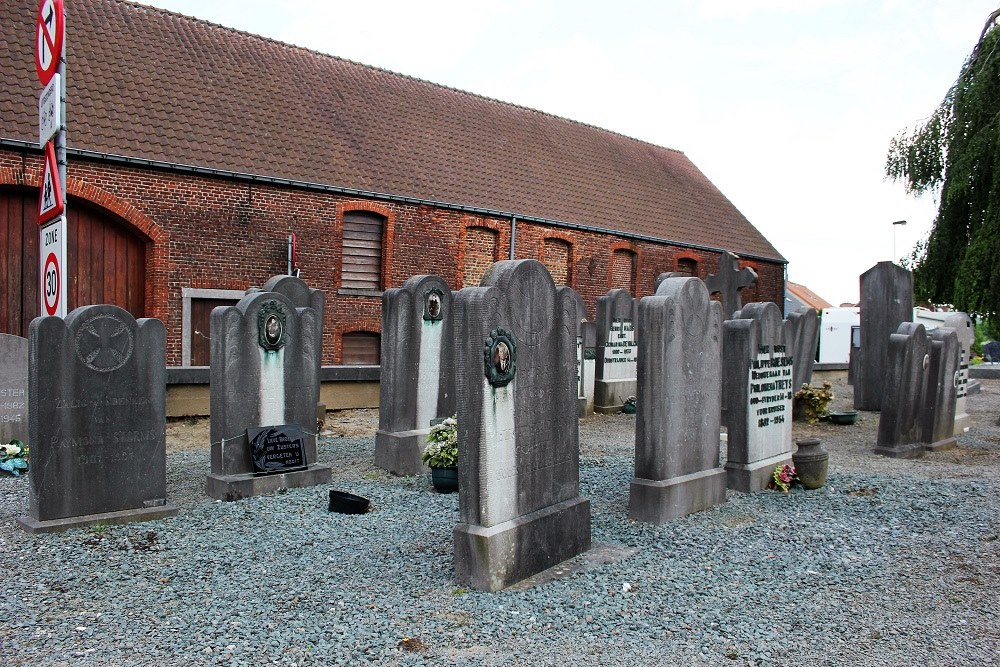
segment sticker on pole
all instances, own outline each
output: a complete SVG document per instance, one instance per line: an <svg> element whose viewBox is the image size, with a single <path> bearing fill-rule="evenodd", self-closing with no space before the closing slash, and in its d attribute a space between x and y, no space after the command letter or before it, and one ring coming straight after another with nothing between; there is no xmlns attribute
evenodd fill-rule
<svg viewBox="0 0 1000 667"><path fill-rule="evenodd" d="M39 255L41 312L50 316L66 317L66 293L67 287L65 269L66 245L66 216L59 216L51 223L40 229L40 250Z"/></svg>
<svg viewBox="0 0 1000 667"><path fill-rule="evenodd" d="M39 210L38 221L41 225L62 214L65 208L65 203L61 189L53 142L46 143L45 154L45 159L39 199Z"/></svg>
<svg viewBox="0 0 1000 667"><path fill-rule="evenodd" d="M64 34L64 23L63 0L42 0L39 6L36 31L36 70L39 80L43 86L47 85L58 69L62 53Z"/></svg>

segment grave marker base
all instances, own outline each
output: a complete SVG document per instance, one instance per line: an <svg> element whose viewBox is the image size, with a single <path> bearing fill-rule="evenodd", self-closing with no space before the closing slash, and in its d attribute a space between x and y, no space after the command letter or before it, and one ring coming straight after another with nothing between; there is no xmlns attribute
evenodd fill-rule
<svg viewBox="0 0 1000 667"><path fill-rule="evenodd" d="M389 432L378 430L376 434L375 449L375 465L397 476L410 476L427 473L429 469L421 460L421 452L425 445L430 428L407 431Z"/></svg>
<svg viewBox="0 0 1000 667"><path fill-rule="evenodd" d="M301 488L329 483L332 478L332 470L330 466L322 464L312 464L308 469L264 476L256 476L251 473L228 475L212 473L207 476L206 493L212 498L228 502L294 488Z"/></svg>
<svg viewBox="0 0 1000 667"><path fill-rule="evenodd" d="M625 401L630 397L637 396L637 379L631 379L627 380L614 380L610 381L600 380L595 380L594 412L601 414L614 414L620 412Z"/></svg>
<svg viewBox="0 0 1000 667"><path fill-rule="evenodd" d="M874 454L895 458L919 458L923 456L925 451L925 443L918 443L905 444L890 446L877 446L874 450Z"/></svg>
<svg viewBox="0 0 1000 667"><path fill-rule="evenodd" d="M530 577L589 550L591 545L590 523L591 515L589 499L575 498L491 527L485 527L463 523L458 523L454 529L456 584L480 590L494 592Z"/></svg>
<svg viewBox="0 0 1000 667"><path fill-rule="evenodd" d="M31 534L60 532L75 528L82 528L99 524L107 525L149 521L178 515L178 509L170 504L146 508L140 508L46 520L37 520L29 516L18 517L16 521L19 528Z"/></svg>
<svg viewBox="0 0 1000 667"><path fill-rule="evenodd" d="M629 517L634 520L652 523L662 523L713 507L726 502L727 472L719 467L661 481L638 478L633 478L630 488L629 501Z"/></svg>
<svg viewBox="0 0 1000 667"><path fill-rule="evenodd" d="M953 449L957 447L957 438L953 436L924 446L927 451L941 451Z"/></svg>
<svg viewBox="0 0 1000 667"><path fill-rule="evenodd" d="M791 452L787 452L767 459L760 460L750 464L744 463L727 462L725 466L728 482L728 487L736 491L750 493L765 490L773 478L774 469L779 465L792 464Z"/></svg>

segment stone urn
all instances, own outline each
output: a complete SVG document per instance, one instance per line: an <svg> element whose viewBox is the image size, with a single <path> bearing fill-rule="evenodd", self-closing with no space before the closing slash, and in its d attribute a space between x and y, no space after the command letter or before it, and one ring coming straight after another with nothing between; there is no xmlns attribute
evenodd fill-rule
<svg viewBox="0 0 1000 667"><path fill-rule="evenodd" d="M805 489L818 489L824 485L827 478L829 459L829 453L821 447L820 439L802 439L796 441L797 449L792 456L798 479Z"/></svg>
<svg viewBox="0 0 1000 667"><path fill-rule="evenodd" d="M457 466L452 466L448 467L431 467L431 477L433 488L440 493L450 493L458 491L458 470Z"/></svg>

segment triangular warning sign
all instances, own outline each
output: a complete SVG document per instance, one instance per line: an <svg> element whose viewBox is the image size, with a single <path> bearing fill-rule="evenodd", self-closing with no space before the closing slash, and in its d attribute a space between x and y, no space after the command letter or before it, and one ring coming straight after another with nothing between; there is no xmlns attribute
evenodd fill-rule
<svg viewBox="0 0 1000 667"><path fill-rule="evenodd" d="M54 141L46 142L44 167L40 192L38 221L40 225L62 214L65 208L54 148Z"/></svg>

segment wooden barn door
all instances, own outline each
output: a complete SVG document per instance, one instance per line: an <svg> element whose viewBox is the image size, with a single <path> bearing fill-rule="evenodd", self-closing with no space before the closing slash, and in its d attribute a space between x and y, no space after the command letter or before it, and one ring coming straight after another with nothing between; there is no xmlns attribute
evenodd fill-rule
<svg viewBox="0 0 1000 667"><path fill-rule="evenodd" d="M104 303L120 306L137 318L145 316L145 281L146 241L131 231L127 224L100 210L71 198L68 204L68 311L83 305ZM0 332L27 336L29 322L39 315L37 190L0 189L0 236L4 241L0 254L0 278L3 282L3 292L0 304Z"/></svg>

